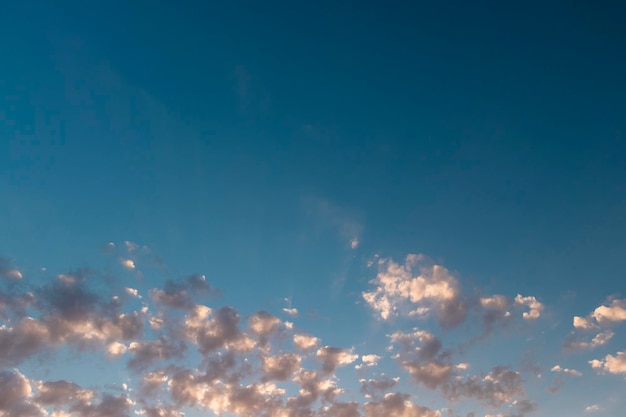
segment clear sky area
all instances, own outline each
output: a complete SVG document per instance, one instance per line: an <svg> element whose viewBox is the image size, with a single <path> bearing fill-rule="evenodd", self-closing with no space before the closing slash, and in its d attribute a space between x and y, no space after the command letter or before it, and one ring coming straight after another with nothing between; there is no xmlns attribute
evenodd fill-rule
<svg viewBox="0 0 626 417"><path fill-rule="evenodd" d="M624 414L626 399L626 3L618 1L434 1L73 1L5 0L0 7L0 417L616 417Z"/></svg>

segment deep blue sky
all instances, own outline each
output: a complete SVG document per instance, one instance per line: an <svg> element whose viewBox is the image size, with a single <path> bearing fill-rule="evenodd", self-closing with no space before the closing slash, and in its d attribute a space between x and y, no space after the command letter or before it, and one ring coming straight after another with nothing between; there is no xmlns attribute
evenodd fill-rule
<svg viewBox="0 0 626 417"><path fill-rule="evenodd" d="M626 40L625 7L621 2L394 2L221 2L23 1L2 5L0 24L0 253L32 271L44 265L58 272L91 262L101 243L130 240L147 245L166 260L173 275L201 271L232 297L245 287L241 300L258 302L261 309L287 296L309 308L352 317L352 306L373 275L363 265L376 254L401 261L408 253L424 253L464 277L466 284L513 296L518 293L537 295L546 303L571 308L573 295L583 316L613 295L624 296L626 259ZM352 238L360 242L356 251L349 248ZM368 327L366 319L354 331Z"/></svg>

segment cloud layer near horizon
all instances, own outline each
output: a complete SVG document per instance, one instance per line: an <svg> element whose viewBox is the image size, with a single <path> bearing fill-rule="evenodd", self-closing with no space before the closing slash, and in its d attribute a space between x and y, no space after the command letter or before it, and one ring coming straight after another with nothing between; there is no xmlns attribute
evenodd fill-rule
<svg viewBox="0 0 626 417"><path fill-rule="evenodd" d="M198 410L219 415L301 417L428 417L485 415L520 417L537 410L538 404L528 395L522 371L497 362L481 368L461 360L459 346L446 346L437 330L475 329L472 340L484 339L497 329L514 324L529 325L541 319L547 307L533 295L482 294L476 289L465 289L457 275L423 255L408 255L403 262L376 257L372 265L378 268L376 276L361 295L376 320L390 327L384 352L373 352L358 339L352 346L324 346L323 335L313 334L289 321L298 317L298 310L290 304L277 310L285 319L262 309L244 316L234 307L217 305L219 292L204 275L194 274L178 279L166 279L162 285L140 290L106 281L95 271L82 269L50 276L44 283L29 282L29 277L6 259L0 260L0 274L3 285L0 294L0 416L23 417L53 416L114 417L138 414L150 417L182 417L185 410ZM56 354L62 349L109 364L122 364L132 380L117 382L116 389L64 379L43 380L26 374L33 359L46 366L54 366ZM593 349L610 341L614 327L626 319L626 300L612 299L585 317L574 316L572 333L563 345L569 349ZM106 247L122 268L140 278L142 258L147 251L130 242ZM626 353L620 351L589 360L590 371L607 374L626 374ZM409 395L400 388L400 381L438 398L440 406L427 405L423 398ZM583 373L557 364L544 365L557 376L578 377ZM407 320L411 328L395 328L396 320ZM378 372L384 361L392 365ZM387 375L389 369L398 374Z"/></svg>

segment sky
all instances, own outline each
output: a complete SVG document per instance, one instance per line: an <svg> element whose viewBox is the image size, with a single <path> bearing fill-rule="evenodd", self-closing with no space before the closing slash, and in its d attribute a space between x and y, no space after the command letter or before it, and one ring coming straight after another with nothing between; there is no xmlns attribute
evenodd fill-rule
<svg viewBox="0 0 626 417"><path fill-rule="evenodd" d="M626 31L623 2L529 2L219 1L207 2L26 0L4 4L0 16L0 417L252 417L615 417L626 407L626 81Z"/></svg>

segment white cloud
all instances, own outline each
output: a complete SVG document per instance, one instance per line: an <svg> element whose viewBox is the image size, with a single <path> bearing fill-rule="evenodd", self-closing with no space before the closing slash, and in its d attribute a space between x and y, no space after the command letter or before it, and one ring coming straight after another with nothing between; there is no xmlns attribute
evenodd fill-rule
<svg viewBox="0 0 626 417"><path fill-rule="evenodd" d="M587 349L592 350L609 342L614 336L614 332L609 330L605 330L598 333L589 341L576 338L573 333L566 340L564 345L566 349L574 349L572 350Z"/></svg>
<svg viewBox="0 0 626 417"><path fill-rule="evenodd" d="M596 370L613 374L626 374L626 351L621 351L616 353L616 355L607 354L604 359L596 359L589 361L589 364Z"/></svg>
<svg viewBox="0 0 626 417"><path fill-rule="evenodd" d="M297 317L299 313L298 309L296 308L283 308L282 311L289 315L293 317Z"/></svg>
<svg viewBox="0 0 626 417"><path fill-rule="evenodd" d="M567 368L563 368L559 365L558 364L554 366L551 369L552 372L564 373L571 376L578 376L576 377L583 376L581 372L576 370Z"/></svg>
<svg viewBox="0 0 626 417"><path fill-rule="evenodd" d="M585 409L586 412L593 412L600 411L601 409L599 405L595 404L588 406Z"/></svg>
<svg viewBox="0 0 626 417"><path fill-rule="evenodd" d="M597 326L592 322L588 319L582 317L576 316L574 316L573 321L573 325L576 329L589 330L597 328Z"/></svg>
<svg viewBox="0 0 626 417"><path fill-rule="evenodd" d="M398 314L408 314L420 307L431 307L434 311L439 322L444 325L455 325L459 323L465 318L466 308L460 297L460 292L457 279L445 268L439 265L430 265L427 258L423 255L408 255L403 266L390 260L382 260L379 264L380 269L376 278L371 282L376 288L372 291L362 293L363 298L371 308L375 310L384 321Z"/></svg>
<svg viewBox="0 0 626 417"><path fill-rule="evenodd" d="M107 345L107 351L110 355L115 356L120 356L124 354L127 350L127 346L122 343L115 341Z"/></svg>
<svg viewBox="0 0 626 417"><path fill-rule="evenodd" d="M586 317L574 316L573 323L574 328L582 330L594 330L601 326L604 327L608 327L623 321L626 321L626 300L613 299L609 305L603 305L599 306L591 313Z"/></svg>
<svg viewBox="0 0 626 417"><path fill-rule="evenodd" d="M530 321L535 320L539 318L544 308L543 304L536 300L536 297L532 296L527 296L525 297L519 294L515 298L515 303L518 305L526 306L531 310L523 313L523 318Z"/></svg>
<svg viewBox="0 0 626 417"><path fill-rule="evenodd" d="M136 298L142 299L140 298L143 298L139 294L137 289L127 287L124 289L126 293Z"/></svg>
<svg viewBox="0 0 626 417"><path fill-rule="evenodd" d="M317 358L321 361L323 370L328 373L332 373L338 367L344 366L352 363L358 359L359 355L353 353L353 349L348 349L326 346L319 349L316 354Z"/></svg>
<svg viewBox="0 0 626 417"><path fill-rule="evenodd" d="M605 306L603 305L596 308L592 314L592 316L601 326L609 325L620 322L626 320L626 300L613 300L610 306Z"/></svg>
<svg viewBox="0 0 626 417"><path fill-rule="evenodd" d="M296 346L301 349L306 351L307 350L314 348L318 346L320 342L319 338L311 335L301 334L295 334L293 337L293 341Z"/></svg>
<svg viewBox="0 0 626 417"><path fill-rule="evenodd" d="M120 260L120 264L125 268L130 270L134 270L136 266L135 265L134 261L130 259L126 259L122 258Z"/></svg>

